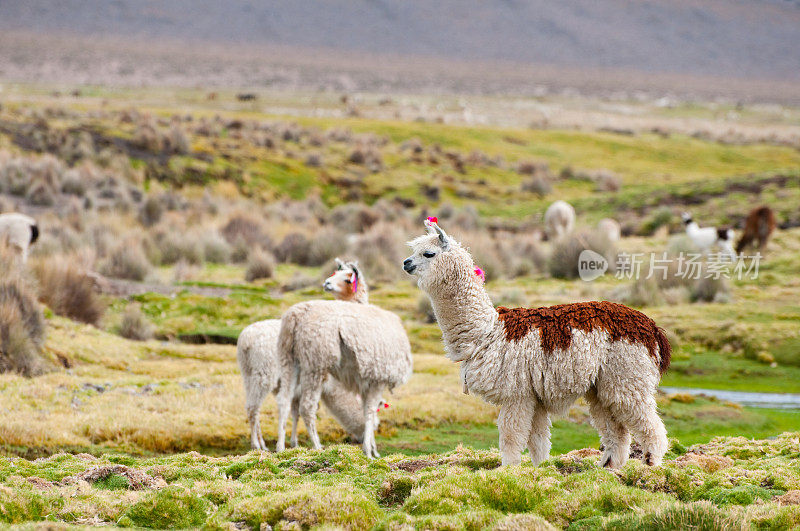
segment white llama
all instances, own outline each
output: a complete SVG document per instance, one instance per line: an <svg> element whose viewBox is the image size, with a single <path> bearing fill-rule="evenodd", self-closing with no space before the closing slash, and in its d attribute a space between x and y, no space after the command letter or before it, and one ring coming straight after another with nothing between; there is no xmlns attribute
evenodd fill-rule
<svg viewBox="0 0 800 531"><path fill-rule="evenodd" d="M324 381L330 375L342 384L344 388L361 396L363 404L364 432L362 447L367 457L379 457L376 447L374 434L380 397L385 387L391 389L406 382L412 373L412 361L409 341L399 316L370 304L356 304L340 301L309 301L295 304L283 315L278 344L282 380L290 385L281 385L278 395L279 418L277 452L285 448L285 427L296 385L300 386L299 410L315 449L322 448L316 429L316 412Z"/></svg>
<svg viewBox="0 0 800 531"><path fill-rule="evenodd" d="M544 219L546 233L549 239L555 240L571 233L574 228L576 216L574 208L568 203L562 200L557 200L551 204L545 212Z"/></svg>
<svg viewBox="0 0 800 531"><path fill-rule="evenodd" d="M14 251L18 252L24 264L27 259L29 246L36 242L39 236L39 231L36 220L26 215L19 213L5 213L0 215L0 243L4 243L10 246Z"/></svg>
<svg viewBox="0 0 800 531"><path fill-rule="evenodd" d="M733 248L734 232L732 229L709 227L700 228L697 223L688 212L683 212L682 219L686 228L686 233L697 249L703 254L707 254L713 246L717 246L721 252L721 256L729 259L735 262L737 255Z"/></svg>
<svg viewBox="0 0 800 531"><path fill-rule="evenodd" d="M281 319L268 319L251 324L244 329L237 340L237 357L245 389L246 401L245 409L250 427L251 448L267 450L260 427L260 409L265 398L269 393L277 394L280 384L280 364L278 359L277 342L281 323ZM361 398L347 391L334 379L329 377L325 380L321 394L322 403L357 442L362 442L364 429ZM337 258L337 269L323 284L323 289L334 294L337 299L367 304L368 298L368 286L355 262L343 262ZM292 401L293 428L292 433L292 445L297 446L299 386Z"/></svg>
<svg viewBox="0 0 800 531"><path fill-rule="evenodd" d="M631 432L642 446L644 461L651 465L660 464L668 446L665 428L656 411L655 391L661 376L670 363L670 346L663 330L644 314L621 305L608 302L589 302L531 309L494 308L468 252L433 222L427 220L429 233L408 243L415 253L404 262L405 271L417 277L419 287L428 294L441 329L448 358L461 364L461 376L465 391L475 393L499 407L499 445L504 465L521 463L521 451L527 446L534 464L547 458L550 450L550 415L564 412L581 395L588 400L593 424L600 434L603 447L602 465L619 468L627 461Z"/></svg>

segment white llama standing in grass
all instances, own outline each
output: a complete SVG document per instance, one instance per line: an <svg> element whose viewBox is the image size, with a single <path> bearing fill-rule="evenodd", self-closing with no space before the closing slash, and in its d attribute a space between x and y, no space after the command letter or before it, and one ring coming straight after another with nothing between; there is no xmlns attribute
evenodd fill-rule
<svg viewBox="0 0 800 531"><path fill-rule="evenodd" d="M544 217L545 228L548 238L552 240L556 240L571 233L574 229L576 216L574 208L568 203L562 200L557 200L550 205L546 211Z"/></svg>
<svg viewBox="0 0 800 531"><path fill-rule="evenodd" d="M621 228L619 224L616 220L609 218L602 218L597 225L597 231L611 242L616 242L620 240L621 236Z"/></svg>
<svg viewBox="0 0 800 531"><path fill-rule="evenodd" d="M36 242L39 236L39 231L36 220L29 216L19 213L6 213L0 215L0 244L7 244L16 252L20 255L22 262L26 262L30 245Z"/></svg>
<svg viewBox="0 0 800 531"><path fill-rule="evenodd" d="M713 246L717 246L720 250L722 256L732 261L736 261L737 255L733 248L734 232L731 228L700 227L693 219L690 213L684 211L682 218L686 228L686 233L696 248L703 254L708 254Z"/></svg>
<svg viewBox="0 0 800 531"><path fill-rule="evenodd" d="M503 465L520 464L522 450L527 446L535 464L547 458L550 450L550 414L564 413L578 397L584 396L589 404L592 423L600 434L603 449L602 466L621 467L628 458L632 433L643 449L644 462L651 465L660 464L668 447L666 430L656 411L655 392L661 376L670 363L670 346L663 330L644 314L621 305L607 302L580 303L533 309L494 308L469 253L430 219L425 222L430 232L408 243L415 252L403 262L405 271L417 277L419 287L428 294L441 329L448 358L461 364L461 376L465 391L475 393L499 407L499 443Z"/></svg>
<svg viewBox="0 0 800 531"><path fill-rule="evenodd" d="M281 383L277 344L281 323L281 319L268 319L251 324L243 330L237 341L237 355L246 395L246 412L250 428L251 449L267 450L260 427L260 408L266 396L271 393L277 394ZM360 397L344 389L340 383L330 377L325 380L321 394L323 404L356 441L362 442L364 428L363 405ZM323 284L323 289L333 294L339 300L368 304L368 287L356 263L344 262L336 258L337 269ZM299 390L298 386L292 401L293 428L292 433L292 445L297 446ZM379 406L385 405L381 400Z"/></svg>
<svg viewBox="0 0 800 531"><path fill-rule="evenodd" d="M300 388L299 410L315 449L322 448L316 428L316 413L325 378L333 377L347 390L361 396L364 428L362 446L367 457L378 457L374 434L377 423L377 411L384 388L391 389L406 382L412 373L412 361L409 341L399 316L370 304L355 304L347 302L318 300L298 303L283 314L278 343L278 353L281 364L281 381L290 383L280 386L278 397L279 414L277 452L285 448L285 427L296 385Z"/></svg>

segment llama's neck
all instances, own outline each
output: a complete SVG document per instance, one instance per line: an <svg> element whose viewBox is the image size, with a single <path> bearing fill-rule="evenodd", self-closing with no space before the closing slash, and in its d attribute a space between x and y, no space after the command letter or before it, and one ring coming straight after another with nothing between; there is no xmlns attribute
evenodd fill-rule
<svg viewBox="0 0 800 531"><path fill-rule="evenodd" d="M450 283L437 286L428 292L439 325L442 331L448 357L454 361L464 361L470 359L482 345L497 321L497 313L483 285L473 278L462 278Z"/></svg>
<svg viewBox="0 0 800 531"><path fill-rule="evenodd" d="M354 294L351 290L347 295L340 297L340 300L358 303L363 304L369 304L368 295L368 288L367 284L363 280L359 280L358 287L357 291Z"/></svg>

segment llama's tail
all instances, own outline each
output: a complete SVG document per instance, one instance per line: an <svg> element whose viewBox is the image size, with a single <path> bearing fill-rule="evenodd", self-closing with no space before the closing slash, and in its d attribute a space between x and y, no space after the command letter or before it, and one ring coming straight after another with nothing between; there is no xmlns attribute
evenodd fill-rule
<svg viewBox="0 0 800 531"><path fill-rule="evenodd" d="M293 397L296 381L296 373L297 365L294 350L294 340L298 317L296 313L290 310L281 318L281 326L278 339L278 357L280 365L280 388L279 393L287 397Z"/></svg>
<svg viewBox="0 0 800 531"><path fill-rule="evenodd" d="M664 329L657 326L656 339L659 349L659 369L661 376L665 373L669 366L671 361L671 346Z"/></svg>

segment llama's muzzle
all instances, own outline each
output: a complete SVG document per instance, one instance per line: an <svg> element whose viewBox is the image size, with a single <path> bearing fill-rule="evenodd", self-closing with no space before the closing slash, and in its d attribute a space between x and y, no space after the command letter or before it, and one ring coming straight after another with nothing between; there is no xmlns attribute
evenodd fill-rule
<svg viewBox="0 0 800 531"><path fill-rule="evenodd" d="M412 262L412 258L409 258L403 261L403 268L408 274L412 274L416 267Z"/></svg>

